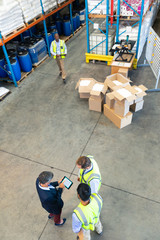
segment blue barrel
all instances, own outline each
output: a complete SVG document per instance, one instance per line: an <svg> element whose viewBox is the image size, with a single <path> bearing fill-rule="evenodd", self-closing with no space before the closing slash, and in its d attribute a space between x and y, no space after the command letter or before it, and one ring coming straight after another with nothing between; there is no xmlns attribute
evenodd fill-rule
<svg viewBox="0 0 160 240"><path fill-rule="evenodd" d="M30 56L28 52L29 51L23 50L25 51L19 51L18 56L19 61L21 69L23 72L30 72L32 69L32 64Z"/></svg>
<svg viewBox="0 0 160 240"><path fill-rule="evenodd" d="M48 33L48 37L49 45L50 47L50 45L53 40L52 34L50 33ZM44 34L43 38L45 39L46 46L47 44L46 39Z"/></svg>
<svg viewBox="0 0 160 240"><path fill-rule="evenodd" d="M80 17L80 24L84 24L85 22L85 9L81 10L80 11L79 13Z"/></svg>
<svg viewBox="0 0 160 240"><path fill-rule="evenodd" d="M4 58L0 58L0 66L2 66L0 67L0 77L3 78L7 77L7 72L5 72L2 68L4 68L5 65L5 61ZM1 68L1 67L3 67Z"/></svg>
<svg viewBox="0 0 160 240"><path fill-rule="evenodd" d="M49 29L52 30L56 29L56 24L53 24L49 26Z"/></svg>
<svg viewBox="0 0 160 240"><path fill-rule="evenodd" d="M75 14L72 19L73 19L73 30L75 31L77 28L77 19Z"/></svg>
<svg viewBox="0 0 160 240"><path fill-rule="evenodd" d="M53 29L50 33L52 34L52 37L54 41L55 39L54 35L59 32L57 32L57 29Z"/></svg>
<svg viewBox="0 0 160 240"><path fill-rule="evenodd" d="M71 25L70 21L64 21L63 24L63 31L65 36L70 36L71 34Z"/></svg>
<svg viewBox="0 0 160 240"><path fill-rule="evenodd" d="M62 21L59 19L57 19L56 22L56 28L58 32L59 35L62 35Z"/></svg>
<svg viewBox="0 0 160 240"><path fill-rule="evenodd" d="M80 26L80 16L77 12L76 15L77 27L78 29Z"/></svg>
<svg viewBox="0 0 160 240"><path fill-rule="evenodd" d="M17 61L15 60L17 59L11 59L10 61L12 68L13 72L15 76L16 81L19 81L21 78L21 72L20 67ZM8 65L6 65L6 68L9 73L10 73L10 70ZM10 74L9 77L12 81L13 79L11 75Z"/></svg>
<svg viewBox="0 0 160 240"><path fill-rule="evenodd" d="M64 14L63 16L63 20L70 20L70 15L68 14Z"/></svg>
<svg viewBox="0 0 160 240"><path fill-rule="evenodd" d="M31 31L27 30L26 31L22 33L23 37L27 37L30 36L30 32Z"/></svg>

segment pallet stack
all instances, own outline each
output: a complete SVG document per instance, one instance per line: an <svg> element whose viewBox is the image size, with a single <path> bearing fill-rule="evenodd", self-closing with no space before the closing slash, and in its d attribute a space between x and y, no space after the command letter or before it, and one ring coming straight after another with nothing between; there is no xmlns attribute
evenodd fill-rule
<svg viewBox="0 0 160 240"><path fill-rule="evenodd" d="M80 98L84 98L88 99L89 105L89 110L100 112L104 111L104 115L116 125L120 129L132 123L133 112L136 112L143 109L144 101L143 97L147 94L144 92L148 89L143 85L135 86L130 86L131 80L121 74L117 73L106 77L104 83L97 82L94 78L82 78L77 82L76 88L79 92Z"/></svg>

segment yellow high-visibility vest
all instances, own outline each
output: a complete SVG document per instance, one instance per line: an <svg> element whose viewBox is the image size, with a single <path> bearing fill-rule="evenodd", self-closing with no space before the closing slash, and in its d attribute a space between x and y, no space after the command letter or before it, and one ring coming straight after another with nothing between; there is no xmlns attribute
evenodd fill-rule
<svg viewBox="0 0 160 240"><path fill-rule="evenodd" d="M103 202L103 201L100 195L95 193L90 196L90 202L89 204L85 206L80 203L76 209L75 208L74 212L77 216L79 220L80 220L82 224L82 228L87 229L85 230L90 230L94 231L95 227L95 224L98 222L102 206Z"/></svg>
<svg viewBox="0 0 160 240"><path fill-rule="evenodd" d="M101 186L101 175L99 169L99 168L96 162L93 158L93 156L88 155L87 157L90 159L92 164L93 164L93 168L88 172L85 175L85 171L84 169L80 169L80 181L81 183L85 183L89 185L90 187L90 181L93 179L98 179L99 181L99 183L98 192Z"/></svg>
<svg viewBox="0 0 160 240"><path fill-rule="evenodd" d="M65 58L64 53L65 55L65 45L64 40L60 40L60 50L61 58L65 59L63 58ZM57 47L55 39L54 41L52 41L53 52L56 54L57 50ZM56 59L56 56L53 56L54 59Z"/></svg>

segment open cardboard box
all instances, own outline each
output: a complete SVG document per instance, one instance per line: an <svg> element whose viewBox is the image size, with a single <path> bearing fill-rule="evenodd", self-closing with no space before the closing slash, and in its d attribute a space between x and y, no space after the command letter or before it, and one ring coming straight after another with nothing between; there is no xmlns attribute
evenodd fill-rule
<svg viewBox="0 0 160 240"><path fill-rule="evenodd" d="M136 99L136 96L130 92L130 91L125 88L122 88L112 92L112 94L113 94L115 98L115 102L114 109L115 113L120 116L123 117L127 114L128 114L130 106L131 105L133 104L135 99Z"/></svg>
<svg viewBox="0 0 160 240"><path fill-rule="evenodd" d="M112 91L119 89L128 85L130 85L131 80L130 80L122 75L123 74L116 73L108 76L107 77L104 83L105 85L105 86L109 87Z"/></svg>
<svg viewBox="0 0 160 240"><path fill-rule="evenodd" d="M78 89L79 95L80 93L80 98L88 98L90 97L90 93L94 84L97 82L95 79L91 78L80 78L76 85L75 89Z"/></svg>

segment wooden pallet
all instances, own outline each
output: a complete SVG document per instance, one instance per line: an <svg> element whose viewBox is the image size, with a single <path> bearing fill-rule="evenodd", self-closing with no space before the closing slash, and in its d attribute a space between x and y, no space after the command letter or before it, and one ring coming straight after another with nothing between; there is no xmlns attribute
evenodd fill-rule
<svg viewBox="0 0 160 240"><path fill-rule="evenodd" d="M74 33L76 34L78 32L87 24L85 23L83 24L77 29L76 29Z"/></svg>
<svg viewBox="0 0 160 240"><path fill-rule="evenodd" d="M42 17L42 14L39 14L39 15L35 17L26 23L25 22L26 26L28 26L33 23L35 22Z"/></svg>
<svg viewBox="0 0 160 240"><path fill-rule="evenodd" d="M46 15L50 13L56 9L57 7L58 6L54 6L54 7L46 11L45 14Z"/></svg>
<svg viewBox="0 0 160 240"><path fill-rule="evenodd" d="M3 34L3 39L5 39L9 37L10 37L15 34L19 31L25 28L25 25L23 25L10 32L4 35Z"/></svg>
<svg viewBox="0 0 160 240"><path fill-rule="evenodd" d="M4 100L11 92L10 90L9 92L1 96L0 97L0 101Z"/></svg>
<svg viewBox="0 0 160 240"><path fill-rule="evenodd" d="M18 82L17 80L17 83L19 86L20 82L22 82L28 75L34 71L34 68L31 68L33 69L29 72L21 72L21 78Z"/></svg>
<svg viewBox="0 0 160 240"><path fill-rule="evenodd" d="M71 36L63 36L65 35L60 36L60 39L64 40L66 42L73 37L73 34L69 35Z"/></svg>
<svg viewBox="0 0 160 240"><path fill-rule="evenodd" d="M45 60L49 58L48 55L48 53L42 60L37 63L35 63L33 64L34 68L35 68L42 64Z"/></svg>

